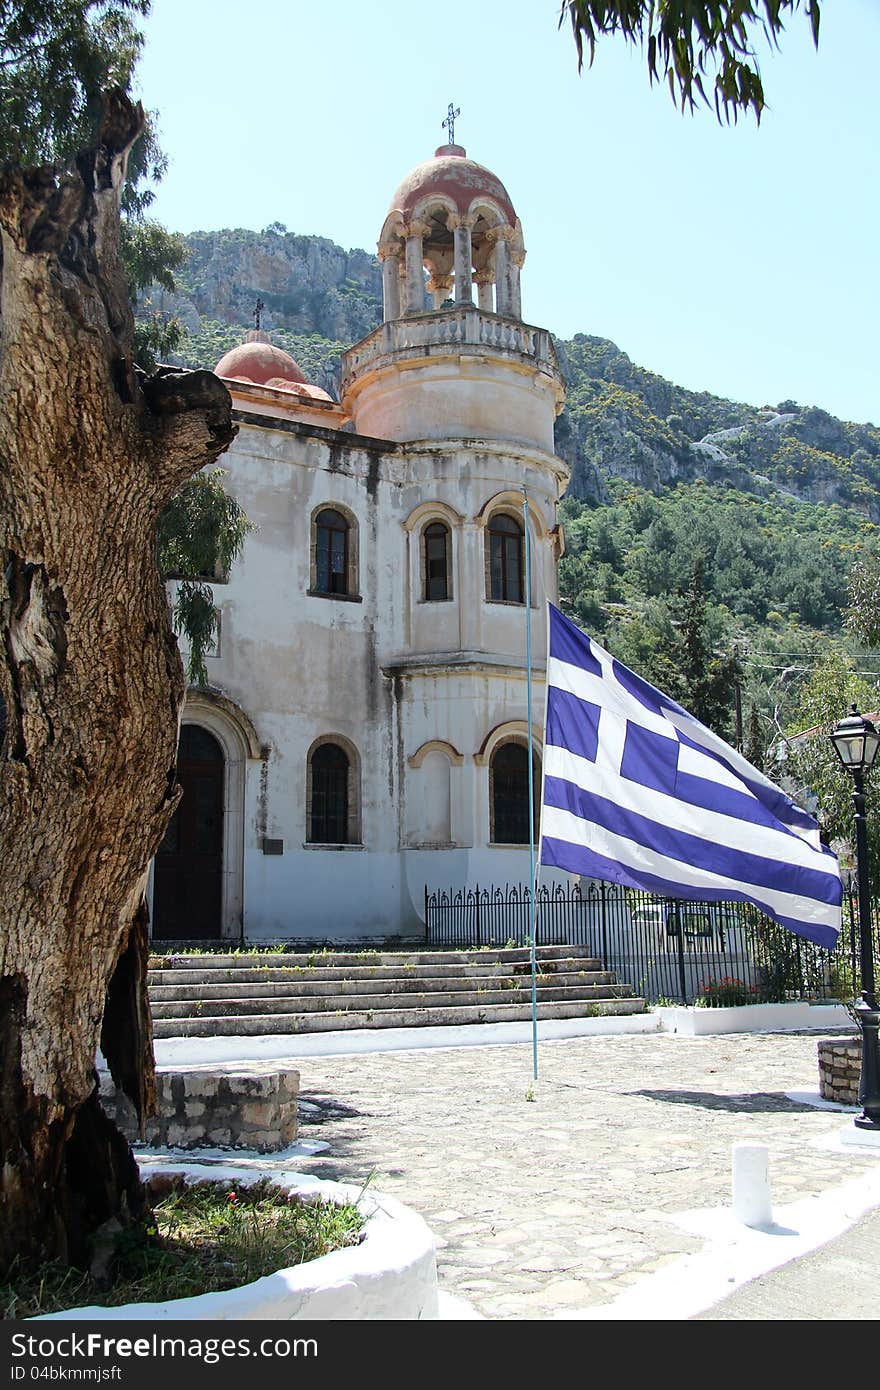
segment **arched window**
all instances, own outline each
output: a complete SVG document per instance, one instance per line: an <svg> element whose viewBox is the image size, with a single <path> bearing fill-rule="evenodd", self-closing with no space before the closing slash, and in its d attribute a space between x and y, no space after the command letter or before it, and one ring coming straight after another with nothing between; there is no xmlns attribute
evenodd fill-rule
<svg viewBox="0 0 880 1390"><path fill-rule="evenodd" d="M346 518L338 510L325 508L315 516L315 545L314 592L327 595L349 595L352 591L350 584L350 526Z"/></svg>
<svg viewBox="0 0 880 1390"><path fill-rule="evenodd" d="M342 735L321 736L312 746L307 761L306 804L306 843L319 845L359 845L361 841L360 806L360 759L356 748Z"/></svg>
<svg viewBox="0 0 880 1390"><path fill-rule="evenodd" d="M488 558L488 597L493 600L523 604L523 531L519 523L507 513L496 513L490 520L488 526L489 551Z"/></svg>
<svg viewBox="0 0 880 1390"><path fill-rule="evenodd" d="M441 522L432 522L423 529L423 596L425 601L442 601L450 598L450 534L446 525Z"/></svg>
<svg viewBox="0 0 880 1390"><path fill-rule="evenodd" d="M490 838L493 843L506 844L528 844L529 837L528 748L522 744L515 742L502 743L495 751L490 762L490 801L491 815ZM538 834L538 803L540 795L540 776L537 757L534 761L535 838Z"/></svg>
<svg viewBox="0 0 880 1390"><path fill-rule="evenodd" d="M349 759L343 748L333 743L323 743L312 752L309 771L309 821L308 838L311 843L341 844L349 842Z"/></svg>

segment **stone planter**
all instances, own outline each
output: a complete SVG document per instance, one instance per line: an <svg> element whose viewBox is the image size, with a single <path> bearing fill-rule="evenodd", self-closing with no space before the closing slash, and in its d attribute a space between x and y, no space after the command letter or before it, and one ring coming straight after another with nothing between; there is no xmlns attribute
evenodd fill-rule
<svg viewBox="0 0 880 1390"><path fill-rule="evenodd" d="M358 1203L366 1218L364 1238L359 1245L336 1251L311 1262L277 1272L238 1288L165 1302L129 1304L118 1307L83 1307L45 1316L36 1320L75 1320L97 1322L127 1320L154 1322L185 1320L402 1320L437 1319L438 1313L435 1239L422 1218L394 1199L374 1193L369 1196L352 1187L291 1174L246 1170L230 1165L143 1165L144 1177L154 1170L243 1185L265 1178L309 1199Z"/></svg>
<svg viewBox="0 0 880 1390"><path fill-rule="evenodd" d="M850 1106L858 1106L858 1093L861 1069L861 1034L852 1034L844 1037L821 1039L818 1044L819 1087L821 1097L826 1100Z"/></svg>
<svg viewBox="0 0 880 1390"><path fill-rule="evenodd" d="M159 1069L157 1075L158 1114L146 1120L144 1141L147 1145L191 1149L202 1147L243 1148L263 1153L285 1149L294 1142L297 1131L298 1072L274 1062L243 1062ZM101 1104L132 1143L140 1138L133 1107L127 1098L116 1090L108 1075L101 1076Z"/></svg>

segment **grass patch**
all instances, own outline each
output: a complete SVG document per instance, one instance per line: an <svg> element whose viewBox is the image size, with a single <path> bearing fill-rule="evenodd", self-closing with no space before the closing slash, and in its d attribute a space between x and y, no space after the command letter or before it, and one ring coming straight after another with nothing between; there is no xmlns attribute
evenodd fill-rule
<svg viewBox="0 0 880 1390"><path fill-rule="evenodd" d="M184 940L171 943L151 942L149 962L151 968L170 967L190 958L207 957L220 955L245 962L250 958L266 955L297 955L317 959L341 954L369 959L379 954L430 950L434 948L412 938L390 937L378 938L368 946L361 943L301 941L295 938L269 940L264 942L252 941L243 944L239 941L188 942Z"/></svg>
<svg viewBox="0 0 880 1390"><path fill-rule="evenodd" d="M151 1185L155 1194L152 1217L142 1226L125 1228L118 1237L109 1277L101 1280L84 1271L53 1262L31 1271L12 1268L8 1282L0 1286L0 1318L20 1319L85 1305L114 1306L137 1302L159 1302L238 1287L280 1269L295 1266L341 1248L358 1244L362 1238L363 1218L355 1205L304 1202L300 1197L266 1181L242 1187L207 1182L192 1184L164 1175Z"/></svg>

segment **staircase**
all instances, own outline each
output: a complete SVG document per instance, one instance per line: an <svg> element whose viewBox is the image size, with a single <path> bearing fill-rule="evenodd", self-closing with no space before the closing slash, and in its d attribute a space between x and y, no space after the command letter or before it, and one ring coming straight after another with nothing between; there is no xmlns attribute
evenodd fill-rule
<svg viewBox="0 0 880 1390"><path fill-rule="evenodd" d="M525 948L406 952L327 952L225 956L219 955L153 957L148 979L155 1037L285 1034L520 1021L531 1019L530 952ZM541 1020L644 1013L647 1005L582 947L550 946L537 949L537 1019Z"/></svg>

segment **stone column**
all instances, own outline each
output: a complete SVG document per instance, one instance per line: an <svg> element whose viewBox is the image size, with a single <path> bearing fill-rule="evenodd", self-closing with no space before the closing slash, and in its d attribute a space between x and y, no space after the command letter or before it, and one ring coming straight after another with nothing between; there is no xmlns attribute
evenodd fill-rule
<svg viewBox="0 0 880 1390"><path fill-rule="evenodd" d="M444 301L448 298L454 282L452 276L443 276L433 275L428 281L426 287L433 297L435 311L439 310Z"/></svg>
<svg viewBox="0 0 880 1390"><path fill-rule="evenodd" d="M488 237L495 245L494 267L496 292L495 297L495 311L500 315L511 316L511 291L510 282L509 243L514 235L513 228L501 226L489 230Z"/></svg>
<svg viewBox="0 0 880 1390"><path fill-rule="evenodd" d="M525 259L525 250L511 250L509 257L510 301L510 310L512 317L522 320L521 289L521 280L520 271Z"/></svg>
<svg viewBox="0 0 880 1390"><path fill-rule="evenodd" d="M474 219L451 213L447 220L447 227L453 231L454 243L455 304L469 304L473 303L472 278L472 244L471 231L474 224Z"/></svg>
<svg viewBox="0 0 880 1390"><path fill-rule="evenodd" d="M400 318L400 263L401 247L397 244L378 248L378 256L382 265L383 291L383 317L385 322Z"/></svg>
<svg viewBox="0 0 880 1390"><path fill-rule="evenodd" d="M424 311L423 239L427 229L426 224L415 221L403 227L405 238L405 271L403 313L409 315Z"/></svg>
<svg viewBox="0 0 880 1390"><path fill-rule="evenodd" d="M478 302L480 311L493 312L493 292L494 274L490 268L477 271L473 277L478 287Z"/></svg>

